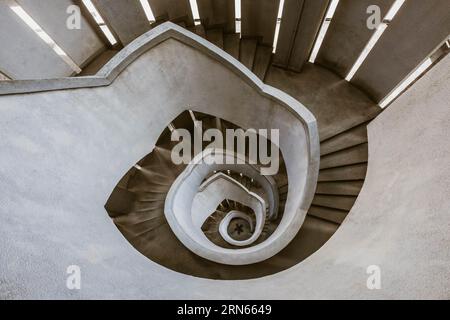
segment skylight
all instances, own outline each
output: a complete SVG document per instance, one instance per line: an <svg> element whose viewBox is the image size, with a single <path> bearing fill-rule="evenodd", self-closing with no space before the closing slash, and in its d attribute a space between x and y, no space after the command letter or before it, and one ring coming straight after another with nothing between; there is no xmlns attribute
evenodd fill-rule
<svg viewBox="0 0 450 320"><path fill-rule="evenodd" d="M405 1L406 0L396 0L386 15L381 23L377 26L376 30L365 47L347 75L345 79L349 82L351 80L366 58L384 32L387 27L388 27L388 23L392 20L399 10Z"/></svg>
<svg viewBox="0 0 450 320"><path fill-rule="evenodd" d="M190 5L193 16L194 21L195 25L197 25L201 24L200 19L198 7L197 2L197 0L190 0Z"/></svg>
<svg viewBox="0 0 450 320"><path fill-rule="evenodd" d="M148 0L140 0L140 2L146 15L148 21L151 23L155 22L156 20L153 13L151 8L148 2Z"/></svg>
<svg viewBox="0 0 450 320"><path fill-rule="evenodd" d="M240 33L241 31L241 0L235 0L235 24L236 22L235 28L237 33Z"/></svg>
<svg viewBox="0 0 450 320"><path fill-rule="evenodd" d="M428 58L421 64L408 76L387 96L382 100L379 104L381 108L385 108L388 105L397 97L412 83L424 73L433 63L431 58Z"/></svg>
<svg viewBox="0 0 450 320"><path fill-rule="evenodd" d="M284 4L284 0L280 0L279 8L278 10L276 26L275 31L273 46L273 53L277 52L276 51L277 44L280 30L282 16L283 12Z"/></svg>
<svg viewBox="0 0 450 320"><path fill-rule="evenodd" d="M317 37L312 51L309 60L309 62L314 63L316 59L321 46L331 21L336 9L339 2L339 0L332 0L331 4L330 4L326 13L325 18L322 24Z"/></svg>
<svg viewBox="0 0 450 320"><path fill-rule="evenodd" d="M55 53L63 59L65 63L67 63L74 72L79 73L82 71L78 65L58 46L55 42L37 23L28 13L26 13L24 9L14 1L9 1L10 3L9 5L11 10L31 29L48 45L52 48Z"/></svg>
<svg viewBox="0 0 450 320"><path fill-rule="evenodd" d="M108 40L111 44L111 45L115 45L117 42L116 38L114 36L111 31L105 23L103 19L91 1L92 0L82 0L83 3L86 7Z"/></svg>

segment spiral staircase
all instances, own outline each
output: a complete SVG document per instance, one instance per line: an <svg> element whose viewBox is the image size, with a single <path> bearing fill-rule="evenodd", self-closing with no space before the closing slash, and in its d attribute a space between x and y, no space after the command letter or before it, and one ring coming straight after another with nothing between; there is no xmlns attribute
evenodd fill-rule
<svg viewBox="0 0 450 320"><path fill-rule="evenodd" d="M52 9L45 13L31 0L9 0L0 6L0 25L12 32L0 32L0 40L11 49L0 52L0 144L5 151L0 157L1 217L0 233L6 241L0 246L0 298L323 298L448 297L448 214L444 214L449 185L448 150L448 61L450 21L446 1L404 2L394 19L384 19L387 28L350 81L344 79L375 32L364 28L367 5L378 4L384 16L396 1L243 0L239 19L233 0L197 0L199 19L189 5L192 1L148 1L155 18L150 23L139 1L91 0L104 22L100 23L83 1L46 1ZM227 130L280 129L279 141L265 141L279 153L279 170L273 175L260 174L265 163L249 164L249 153L211 148L203 141L201 150L191 149L189 163L174 164L173 151L179 141L172 139L182 130L190 134L194 146L198 134L213 128L225 136ZM10 9L15 6L22 8L67 52L71 68L37 42ZM68 292L59 282L58 272L70 264L81 265L86 290ZM80 6L84 28L73 33L63 31L60 15L71 3ZM366 267L375 264L386 270L386 291L366 291ZM425 59L431 61L426 71L400 93L386 110L379 106ZM241 157L246 163L220 165L201 162L217 155L235 160ZM315 61L309 61L324 24L329 27ZM107 27L116 41L114 45L102 31ZM413 271L420 275L414 284L407 279ZM9 35L15 32L24 40L21 45ZM328 13L335 3L337 9L332 17Z"/></svg>

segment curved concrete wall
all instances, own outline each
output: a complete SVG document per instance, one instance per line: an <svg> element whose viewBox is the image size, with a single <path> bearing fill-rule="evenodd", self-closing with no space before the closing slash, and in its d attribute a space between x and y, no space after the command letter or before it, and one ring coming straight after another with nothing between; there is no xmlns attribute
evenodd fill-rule
<svg viewBox="0 0 450 320"><path fill-rule="evenodd" d="M95 77L57 79L45 81L14 81L3 84L0 90L4 95L0 100L1 123L0 128L2 154L0 158L0 168L2 197L0 233L3 237L1 254L2 296L24 297L65 296L72 295L58 279L64 278L67 265L78 264L85 270L89 289L82 295L114 293L105 287L115 273L119 282L135 274L147 274L148 280L157 274L157 270L167 272L135 251L120 234L109 219L103 207L111 191L128 168L154 148L155 142L167 124L184 110L189 109L212 114L246 128L280 129L280 145L288 171L290 183L286 211L299 212L293 224L300 227L313 196L319 157L317 129L314 117L299 103L279 90L266 86L254 75L231 57L199 37L170 23L154 29L135 41L116 56ZM143 291L147 292L149 286L137 284ZM270 117L258 117L261 113L270 114Z"/></svg>

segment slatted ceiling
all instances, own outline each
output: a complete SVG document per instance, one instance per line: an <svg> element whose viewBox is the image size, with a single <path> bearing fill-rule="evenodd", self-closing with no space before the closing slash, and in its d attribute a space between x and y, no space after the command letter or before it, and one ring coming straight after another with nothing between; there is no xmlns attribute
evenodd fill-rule
<svg viewBox="0 0 450 320"><path fill-rule="evenodd" d="M321 25L329 3L329 0L304 0L303 6L300 19L291 52L291 55L289 61L289 68L295 71L301 71L304 65L309 59L310 54Z"/></svg>
<svg viewBox="0 0 450 320"><path fill-rule="evenodd" d="M38 79L63 77L72 75L73 71L68 64L67 64L40 38L14 13L6 3L0 1L0 41L1 45L0 54L0 69L13 79Z"/></svg>
<svg viewBox="0 0 450 320"><path fill-rule="evenodd" d="M288 67L291 50L294 41L298 26L301 17L301 13L303 6L304 0L285 0L282 19L280 29L277 45L276 51L273 60L273 64L282 67Z"/></svg>
<svg viewBox="0 0 450 320"><path fill-rule="evenodd" d="M234 6L235 2L234 0L197 0L197 4L201 20L204 25L208 27L214 27L218 26L223 27L225 33L235 33L235 10Z"/></svg>
<svg viewBox="0 0 450 320"><path fill-rule="evenodd" d="M82 66L89 61L91 57L95 56L106 49L105 45L85 18L81 17L81 29L68 29L66 23L69 16L66 11L69 6L75 3L69 0L61 0L57 1L51 0L42 0L38 1L32 0L15 0L17 2L70 57L78 66Z"/></svg>
<svg viewBox="0 0 450 320"><path fill-rule="evenodd" d="M425 1L406 1L387 28L384 33L354 76L351 82L366 91L375 101L379 101L387 95L437 47L450 33L450 6L448 0L429 0Z"/></svg>
<svg viewBox="0 0 450 320"><path fill-rule="evenodd" d="M241 0L241 29L242 37L256 37L259 39L261 44L268 45L272 45L274 37L279 5L279 0Z"/></svg>
<svg viewBox="0 0 450 320"><path fill-rule="evenodd" d="M139 0L123 0L119 1L103 0L91 0L103 18L114 31L123 45L126 45L147 31L151 28L150 24L140 3Z"/></svg>
<svg viewBox="0 0 450 320"><path fill-rule="evenodd" d="M381 19L385 16L391 6L395 0L340 0L321 47L315 63L320 64L338 73L344 79L375 31L367 28L367 20L369 16L366 9L371 5L376 5L380 7L381 11Z"/></svg>
<svg viewBox="0 0 450 320"><path fill-rule="evenodd" d="M189 0L149 0L149 3L155 17L157 19L162 16L167 15L170 21L184 20L188 26L194 25L193 17L190 5Z"/></svg>

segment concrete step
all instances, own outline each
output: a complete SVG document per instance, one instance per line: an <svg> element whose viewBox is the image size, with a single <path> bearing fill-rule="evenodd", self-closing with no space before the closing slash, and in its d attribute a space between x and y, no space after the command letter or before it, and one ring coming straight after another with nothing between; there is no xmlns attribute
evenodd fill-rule
<svg viewBox="0 0 450 320"><path fill-rule="evenodd" d="M288 191L288 186L287 184L279 187L279 192L280 194L285 193L289 192Z"/></svg>
<svg viewBox="0 0 450 320"><path fill-rule="evenodd" d="M236 33L231 33L233 34L225 34L224 37L224 50L236 59L239 60L240 42L240 35Z"/></svg>
<svg viewBox="0 0 450 320"><path fill-rule="evenodd" d="M314 216L314 217L322 219L336 223L341 224L343 220L344 220L348 213L348 211L346 210L336 209L325 207L320 206L312 205L309 210L308 213L309 216Z"/></svg>
<svg viewBox="0 0 450 320"><path fill-rule="evenodd" d="M240 48L240 62L250 70L252 70L255 58L257 46L257 40L253 39L241 39Z"/></svg>
<svg viewBox="0 0 450 320"><path fill-rule="evenodd" d="M339 181L354 180L358 180L365 179L367 168L367 163L358 164L340 167L321 170L319 172L318 182L325 181Z"/></svg>
<svg viewBox="0 0 450 320"><path fill-rule="evenodd" d="M165 201L163 200L160 200L156 201L135 201L133 204L133 212L138 213L143 213L152 211L160 209L164 210L164 205Z"/></svg>
<svg viewBox="0 0 450 320"><path fill-rule="evenodd" d="M323 156L340 150L361 144L367 142L367 122L341 133L326 140L321 142L320 146L321 156Z"/></svg>
<svg viewBox="0 0 450 320"><path fill-rule="evenodd" d="M194 25L196 26L188 27L188 31L189 30L194 33L202 37L202 38L206 38L206 32L203 26L204 25Z"/></svg>
<svg viewBox="0 0 450 320"><path fill-rule="evenodd" d="M210 29L206 31L206 39L218 47L222 49L224 48L224 44L223 31L222 29Z"/></svg>
<svg viewBox="0 0 450 320"><path fill-rule="evenodd" d="M147 202L148 201L164 201L166 197L166 194L151 192L145 191L147 192L141 192L135 193L136 195L136 200L139 201Z"/></svg>
<svg viewBox="0 0 450 320"><path fill-rule="evenodd" d="M125 224L130 226L136 224L142 223L151 219L152 219L164 216L164 204L163 206L153 210L143 211L138 212L134 211L121 216L115 217L114 218L115 223Z"/></svg>
<svg viewBox="0 0 450 320"><path fill-rule="evenodd" d="M265 80L264 79L271 62L273 48L270 46L257 45L255 60L253 66L253 72L263 81Z"/></svg>
<svg viewBox="0 0 450 320"><path fill-rule="evenodd" d="M315 205L330 208L345 210L349 211L352 207L357 197L355 196L348 196L326 195L322 195L316 194L313 199L312 204Z"/></svg>
<svg viewBox="0 0 450 320"><path fill-rule="evenodd" d="M130 216L128 215L126 216L122 216L118 218L113 219L114 223L119 227L122 232L126 232L134 237L140 237L147 233L151 233L152 232L163 224L167 224L167 222L164 215L151 218L138 222L132 220L128 220L122 219Z"/></svg>
<svg viewBox="0 0 450 320"><path fill-rule="evenodd" d="M316 194L340 195L348 195L357 196L361 189L364 182L362 179L357 181L338 181L322 182L318 182L317 185Z"/></svg>
<svg viewBox="0 0 450 320"><path fill-rule="evenodd" d="M368 146L366 142L362 144L338 151L321 157L320 162L320 169L323 169L337 167L366 162L368 158Z"/></svg>

